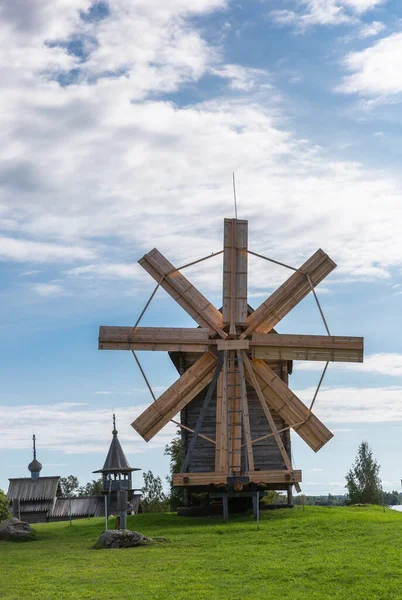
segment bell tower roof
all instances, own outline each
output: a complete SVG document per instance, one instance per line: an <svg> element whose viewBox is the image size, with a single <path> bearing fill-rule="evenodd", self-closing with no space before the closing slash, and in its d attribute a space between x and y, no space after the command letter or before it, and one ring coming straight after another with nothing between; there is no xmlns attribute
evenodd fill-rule
<svg viewBox="0 0 402 600"><path fill-rule="evenodd" d="M113 436L103 468L93 472L96 473L126 473L141 470L136 468L132 468L129 464L118 438L118 432L116 428L116 423L115 414L113 414L113 428L112 432Z"/></svg>

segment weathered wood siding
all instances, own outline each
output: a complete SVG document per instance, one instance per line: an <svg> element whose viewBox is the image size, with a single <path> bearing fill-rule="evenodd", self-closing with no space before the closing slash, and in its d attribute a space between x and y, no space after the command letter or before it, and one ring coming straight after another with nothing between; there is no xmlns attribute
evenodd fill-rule
<svg viewBox="0 0 402 600"><path fill-rule="evenodd" d="M286 469L283 459L273 436L253 445L254 464L256 470L281 470ZM198 437L190 460L188 472L215 472L215 445L202 438ZM252 440L272 433L255 391L251 386L247 385L247 394L249 406L250 424ZM194 430L202 406L207 389L207 387L191 401L181 413L181 423ZM213 439L216 437L216 394L215 392L207 411L201 429L201 433ZM191 366L200 355L193 353L183 353L175 352L170 355L179 373L183 372ZM288 361L276 362L266 362L280 376L283 381L288 382ZM280 433L289 457L290 455L290 430ZM184 453L186 453L189 442L193 434L182 429L182 437ZM278 430L284 429L287 425L281 417L272 411L273 416ZM245 468L244 448L243 447L242 460L242 468Z"/></svg>

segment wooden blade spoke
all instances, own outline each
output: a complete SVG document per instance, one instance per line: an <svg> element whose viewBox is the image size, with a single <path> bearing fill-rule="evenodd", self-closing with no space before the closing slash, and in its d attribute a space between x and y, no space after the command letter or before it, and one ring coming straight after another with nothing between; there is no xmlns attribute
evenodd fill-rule
<svg viewBox="0 0 402 600"><path fill-rule="evenodd" d="M283 418L285 422L292 426L304 441L316 452L334 436L325 426L305 405L274 372L263 360L253 359L251 363L259 385L266 400L270 408L276 412ZM246 377L251 385L253 384L248 373Z"/></svg>
<svg viewBox="0 0 402 600"><path fill-rule="evenodd" d="M310 283L306 276L308 273L313 287L317 286L337 265L320 248L300 269L289 277L287 281L283 284L263 303L249 316L247 322L248 326L239 339L243 339L253 332L267 333L297 305L311 290Z"/></svg>
<svg viewBox="0 0 402 600"><path fill-rule="evenodd" d="M157 433L181 410L199 393L209 384L212 379L217 360L213 354L206 352L173 384L152 404L132 423L132 427L148 442Z"/></svg>
<svg viewBox="0 0 402 600"><path fill-rule="evenodd" d="M139 327L135 328L129 327L117 327L101 326L99 333L99 349L106 350L135 350L170 351L199 352L203 353L209 350L209 330L205 328L187 328Z"/></svg>
<svg viewBox="0 0 402 600"><path fill-rule="evenodd" d="M223 326L222 315L190 282L184 275L175 269L174 265L167 260L157 249L153 249L150 253L146 254L138 262L169 294L201 327L208 328L211 334L218 333L220 337L226 338L227 334L222 329Z"/></svg>
<svg viewBox="0 0 402 600"><path fill-rule="evenodd" d="M268 360L303 360L341 362L363 362L363 338L359 337L330 336L278 334L272 333L253 333L250 345L252 349L252 354L253 358Z"/></svg>
<svg viewBox="0 0 402 600"><path fill-rule="evenodd" d="M247 250L248 228L248 221L233 219L224 219L224 251L223 274L223 309L222 307L223 321L226 324L230 324L230 334L236 334L236 325L245 325L247 322L247 275L248 257Z"/></svg>

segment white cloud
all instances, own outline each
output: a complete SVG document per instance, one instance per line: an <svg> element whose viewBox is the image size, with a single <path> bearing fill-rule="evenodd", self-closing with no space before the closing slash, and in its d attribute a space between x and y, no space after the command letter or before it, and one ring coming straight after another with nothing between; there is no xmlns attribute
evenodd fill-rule
<svg viewBox="0 0 402 600"><path fill-rule="evenodd" d="M7 260L19 262L37 262L37 263L66 261L87 260L95 257L97 251L82 246L64 245L53 243L47 243L23 239L16 239L4 236L0 236L0 260ZM31 271L23 273L24 275L36 273L39 271Z"/></svg>
<svg viewBox="0 0 402 600"><path fill-rule="evenodd" d="M322 388L319 393L313 411L330 429L332 423L382 423L402 421L402 387L396 387L360 388L353 387L337 388ZM309 406L316 388L308 388L294 392Z"/></svg>
<svg viewBox="0 0 402 600"><path fill-rule="evenodd" d="M74 268L65 271L65 275L76 277L110 279L142 279L142 269L136 264L114 264L100 263L98 264L92 264Z"/></svg>
<svg viewBox="0 0 402 600"><path fill-rule="evenodd" d="M359 32L359 37L362 38L366 38L375 36L382 32L385 28L385 24L379 21L373 21L362 26Z"/></svg>
<svg viewBox="0 0 402 600"><path fill-rule="evenodd" d="M329 366L329 370L342 371L351 371L366 374L384 375L394 377L402 377L402 354L390 353L379 353L366 356L363 363L351 363L345 362L341 363L337 362L333 363L331 362ZM319 362L309 361L299 361L296 366L298 370L311 371L322 371L323 364Z"/></svg>
<svg viewBox="0 0 402 600"><path fill-rule="evenodd" d="M211 72L220 77L229 80L231 89L250 92L254 88L264 87L266 89L272 89L272 87L267 80L268 79L268 75L266 71L259 69L245 68L238 65L228 64L216 68L212 68Z"/></svg>
<svg viewBox="0 0 402 600"><path fill-rule="evenodd" d="M148 406L144 404L129 408L117 407L113 410L79 403L58 403L39 405L26 405L18 406L18 412L14 406L2 406L3 423L8 424L1 429L0 442L0 449L18 449L31 448L32 430L36 433L39 461L40 459L40 449L51 449L60 451L66 454L76 454L92 452L106 453L110 443L112 426L112 412L116 413L119 438L124 447L126 454L146 452L148 448L164 448L176 432L176 426L170 423L148 444L134 431L130 424Z"/></svg>
<svg viewBox="0 0 402 600"><path fill-rule="evenodd" d="M359 16L383 4L387 0L300 0L296 3L299 10L275 10L270 13L275 22L280 25L294 25L302 30L315 25L336 25L357 22Z"/></svg>
<svg viewBox="0 0 402 600"><path fill-rule="evenodd" d="M384 38L362 51L349 53L344 60L344 66L352 74L345 76L338 90L344 93L361 95L366 97L385 96L385 97L399 95L402 91L402 73L400 66L402 55L402 33L395 33Z"/></svg>
<svg viewBox="0 0 402 600"><path fill-rule="evenodd" d="M340 4L342 4L346 7L349 7L358 13L361 14L371 10L385 3L389 0L339 0Z"/></svg>
<svg viewBox="0 0 402 600"><path fill-rule="evenodd" d="M266 89L268 74L223 63L218 49L207 43L188 16L226 8L221 0L128 3L116 0L107 18L95 21L82 20L79 15L90 8L90 1L20 2L13 10L7 7L0 22L0 38L8 53L0 59L3 92L0 98L0 126L3 133L1 178L2 198L0 213L7 233L0 241L0 258L23 262L45 262L86 261L81 268L69 268L65 277L92 278L132 280L145 281L143 271L133 263L155 245L175 263L184 263L221 248L222 218L233 213L231 173L236 170L239 215L250 219L250 245L259 252L298 266L320 245L337 260L339 273L363 279L387 278L393 268L402 265L402 244L399 224L402 220L402 190L399 178L335 158L300 137L291 129L273 88ZM211 72L228 82L224 93L208 101L181 107L163 99L163 93L179 90L182 84L196 81ZM263 280L262 267L250 260L252 293L262 293L288 276L283 270ZM217 289L221 276L219 259L197 267L197 282L205 289ZM83 42L83 56L74 56L68 45L73 38ZM276 199L267 211L267 198ZM240 88L249 90L245 99ZM271 235L266 236L267 218Z"/></svg>
<svg viewBox="0 0 402 600"><path fill-rule="evenodd" d="M57 297L62 296L65 292L64 288L62 285L54 283L39 283L32 286L33 291L39 295L45 297Z"/></svg>

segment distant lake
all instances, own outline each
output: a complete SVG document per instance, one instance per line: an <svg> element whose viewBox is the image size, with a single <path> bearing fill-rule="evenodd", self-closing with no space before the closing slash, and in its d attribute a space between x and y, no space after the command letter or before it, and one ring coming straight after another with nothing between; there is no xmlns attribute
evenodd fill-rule
<svg viewBox="0 0 402 600"><path fill-rule="evenodd" d="M390 508L398 511L402 512L402 505L393 505L395 506L390 506Z"/></svg>

